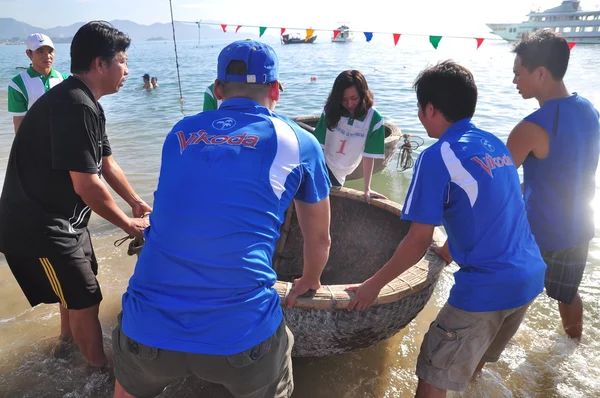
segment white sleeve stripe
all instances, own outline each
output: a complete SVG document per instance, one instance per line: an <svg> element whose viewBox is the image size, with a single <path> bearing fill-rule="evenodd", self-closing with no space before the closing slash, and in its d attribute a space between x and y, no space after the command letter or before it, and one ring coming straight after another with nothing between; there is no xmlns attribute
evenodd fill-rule
<svg viewBox="0 0 600 398"><path fill-rule="evenodd" d="M363 157L378 159L384 159L385 157L385 155L383 154L377 154L363 153Z"/></svg>
<svg viewBox="0 0 600 398"><path fill-rule="evenodd" d="M415 172L414 174L412 187L410 190L404 211L407 214L409 214L410 209L415 188L417 186L418 182L419 175L420 169L420 165L423 155L419 156L419 157L415 166Z"/></svg>
<svg viewBox="0 0 600 398"><path fill-rule="evenodd" d="M275 131L277 142L277 151L273 160L269 173L271 186L275 195L280 201L285 189L285 184L289 175L294 169L300 165L300 144L295 132L287 123L282 120L275 117L269 117L273 124Z"/></svg>
<svg viewBox="0 0 600 398"><path fill-rule="evenodd" d="M15 82L11 81L9 83L9 87L13 88L15 90L21 94L22 95L24 95L22 91Z"/></svg>
<svg viewBox="0 0 600 398"><path fill-rule="evenodd" d="M474 178L465 168L452 150L447 142L443 142L441 148L441 153L443 161L453 182L463 189L467 195L471 205L473 208L478 196L478 183Z"/></svg>
<svg viewBox="0 0 600 398"><path fill-rule="evenodd" d="M215 98L211 90L207 88L205 91L205 94L208 94L212 97L210 98Z"/></svg>
<svg viewBox="0 0 600 398"><path fill-rule="evenodd" d="M8 112L9 115L14 116L25 116L26 114L26 112Z"/></svg>
<svg viewBox="0 0 600 398"><path fill-rule="evenodd" d="M377 129L381 128L384 123L383 119L382 121L381 119L373 128L374 131L379 130Z"/></svg>

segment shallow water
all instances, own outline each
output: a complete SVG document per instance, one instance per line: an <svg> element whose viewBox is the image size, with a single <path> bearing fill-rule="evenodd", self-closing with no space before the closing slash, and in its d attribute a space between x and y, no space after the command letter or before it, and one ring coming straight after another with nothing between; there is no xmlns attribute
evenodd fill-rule
<svg viewBox="0 0 600 398"><path fill-rule="evenodd" d="M344 69L355 68L364 73L375 96L375 105L387 120L401 127L403 131L425 138L425 146L431 143L416 117L416 99L411 87L419 71L431 63L448 58L461 62L473 71L479 88L479 101L474 121L480 127L491 131L505 140L512 127L523 117L537 107L536 102L522 100L512 85L512 57L508 44L500 42L485 42L479 50L468 40L444 39L436 52L423 38L402 38L397 47L385 42L337 44L319 40L313 45L283 46L270 37L281 60L281 78L286 88L276 110L290 117L320 113L334 78ZM178 42L180 70L184 104L180 107L175 58L171 42L134 42L130 50L130 77L120 93L101 99L108 119L107 128L115 157L140 195L151 205L160 162L160 152L164 136L183 115L191 115L201 110L203 90L215 79L216 57L225 42ZM580 290L585 308L585 330L582 342L576 346L563 335L555 303L542 294L532 305L519 331L497 364L488 365L478 381L462 394L450 393L449 397L600 397L600 240L594 239L590 247L589 263ZM30 307L0 254L0 397L109 397L112 393L112 381L105 375L87 376L82 358L77 355L68 360L57 360L50 357L51 347L59 330L58 306L52 304ZM340 357L294 360L295 397L411 397L416 387L415 364L423 335L448 296L456 266L450 266L443 272L432 299L415 320L394 337L374 347ZM120 299L134 266L134 259L126 254L125 246L117 248L112 243L125 234L95 215L90 226L100 266L99 278L104 296L100 314L107 349L110 353L109 335L120 309ZM0 185L4 179L5 168L13 136L12 123L6 111L6 89L9 79L17 73L16 66L28 66L22 46L0 46ZM568 87L596 103L600 104L600 73L596 65L600 59L600 46L578 46L574 48L566 80ZM373 188L402 204L413 171L398 173L394 158L385 170L374 177ZM167 388L162 397L196 397L197 382L190 380ZM57 46L56 70L68 72L68 45ZM141 76L145 73L159 77L159 88L148 92L141 90ZM361 190L362 181L352 181L347 186ZM598 212L593 216L600 227Z"/></svg>

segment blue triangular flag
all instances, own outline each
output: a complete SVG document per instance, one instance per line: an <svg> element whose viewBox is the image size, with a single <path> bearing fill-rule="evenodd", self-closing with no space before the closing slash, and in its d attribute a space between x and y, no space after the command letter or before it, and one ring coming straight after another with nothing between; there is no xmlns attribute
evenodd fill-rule
<svg viewBox="0 0 600 398"><path fill-rule="evenodd" d="M373 33L371 32L364 32L365 38L366 36L366 41L369 42L371 41L373 37Z"/></svg>

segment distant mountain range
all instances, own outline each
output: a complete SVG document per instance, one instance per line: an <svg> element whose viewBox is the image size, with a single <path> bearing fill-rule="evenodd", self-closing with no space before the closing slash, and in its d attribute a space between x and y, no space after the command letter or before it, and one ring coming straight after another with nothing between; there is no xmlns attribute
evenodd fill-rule
<svg viewBox="0 0 600 398"><path fill-rule="evenodd" d="M72 37L85 22L81 22L66 26L60 26L48 29L38 28L12 18L0 18L0 42L23 42L30 33L43 33L49 36L53 41L60 42L70 42ZM143 25L127 20L114 20L109 22L116 28L128 34L131 39L136 41L155 40L172 40L172 27L170 23L155 23L151 25ZM198 40L198 25L176 22L175 27L177 40ZM234 33L230 32L224 33L219 26L202 25L201 32L201 39L213 39L233 37Z"/></svg>

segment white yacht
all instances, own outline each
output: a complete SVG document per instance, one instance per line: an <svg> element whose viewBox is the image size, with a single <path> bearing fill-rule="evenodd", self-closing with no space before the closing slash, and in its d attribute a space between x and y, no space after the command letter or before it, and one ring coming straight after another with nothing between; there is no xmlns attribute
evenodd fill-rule
<svg viewBox="0 0 600 398"><path fill-rule="evenodd" d="M534 32L540 29L548 28L563 35L567 41L579 43L600 44L600 10L588 11L583 11L580 6L580 1L564 0L559 6L543 11L533 11L528 14L529 19L524 22L516 24L501 24L491 23L487 24L493 33L508 41L516 41L525 33L529 33Z"/></svg>
<svg viewBox="0 0 600 398"><path fill-rule="evenodd" d="M352 31L350 31L348 26L344 24L343 23L342 25L335 30L339 31L338 35L335 37L332 36L331 41L334 42L339 42L341 43L346 42L350 42L353 40L354 36Z"/></svg>

